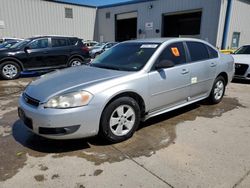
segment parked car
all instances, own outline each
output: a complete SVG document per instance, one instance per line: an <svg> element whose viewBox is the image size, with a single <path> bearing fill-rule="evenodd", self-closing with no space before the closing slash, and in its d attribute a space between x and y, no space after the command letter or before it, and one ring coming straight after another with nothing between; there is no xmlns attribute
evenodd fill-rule
<svg viewBox="0 0 250 188"><path fill-rule="evenodd" d="M239 48L239 49L234 52L233 56L235 63L235 73L234 78L239 79L241 79L250 80L250 45L246 45Z"/></svg>
<svg viewBox="0 0 250 188"><path fill-rule="evenodd" d="M21 71L30 71L47 70L68 67L74 66L78 66L84 63L84 59L89 58L89 51L87 47L85 47L81 40L81 39L73 37L46 36L45 36L36 37L27 39L14 45L8 49L0 49L0 76L5 79L14 79L19 77Z"/></svg>
<svg viewBox="0 0 250 188"><path fill-rule="evenodd" d="M226 86L232 79L234 72L234 66L233 59L231 55L220 54L215 48L206 42L196 39L185 39L177 38L167 39L162 38L160 39L144 39L124 42L117 45L96 58L90 66L82 66L78 68L67 69L50 73L31 83L25 90L21 96L19 102L19 116L27 127L35 133L44 137L55 139L72 139L93 136L98 134L102 136L110 142L119 142L127 139L131 137L139 125L140 121L144 121L150 118L201 100L207 99L213 104L219 103L222 99L225 91Z"/></svg>
<svg viewBox="0 0 250 188"><path fill-rule="evenodd" d="M109 49L115 45L119 43L115 42L103 42L105 43L100 43L96 45L90 50L90 54L91 58L94 58L99 55L105 51Z"/></svg>
<svg viewBox="0 0 250 188"><path fill-rule="evenodd" d="M0 38L0 44L4 42L10 41L21 40L23 39L18 38L14 38L6 37L4 38Z"/></svg>
<svg viewBox="0 0 250 188"><path fill-rule="evenodd" d="M9 48L17 43L23 41L21 40L8 40L10 41L6 41L0 44L0 49L3 48Z"/></svg>
<svg viewBox="0 0 250 188"><path fill-rule="evenodd" d="M87 40L88 41L84 41L82 42L86 45L85 46L89 48L90 51L95 45L99 44L99 43L95 41Z"/></svg>

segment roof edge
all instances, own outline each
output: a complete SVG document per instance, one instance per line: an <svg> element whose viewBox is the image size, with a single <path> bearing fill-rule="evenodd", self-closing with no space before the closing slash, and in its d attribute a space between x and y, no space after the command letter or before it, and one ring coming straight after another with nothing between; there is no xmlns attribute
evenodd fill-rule
<svg viewBox="0 0 250 188"><path fill-rule="evenodd" d="M148 2L157 1L155 0L138 0L136 1L131 1L118 3L107 5L97 6L98 9L109 8L113 7L126 5L135 4Z"/></svg>
<svg viewBox="0 0 250 188"><path fill-rule="evenodd" d="M75 3L66 2L55 0L44 0L42 1L47 1L52 3L56 3L70 5L79 6L89 8L96 8L94 9L99 8L97 6L87 5Z"/></svg>

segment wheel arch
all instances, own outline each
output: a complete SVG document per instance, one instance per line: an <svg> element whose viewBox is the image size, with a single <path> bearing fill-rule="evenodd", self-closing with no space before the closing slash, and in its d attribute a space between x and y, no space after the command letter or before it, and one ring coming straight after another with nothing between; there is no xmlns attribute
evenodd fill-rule
<svg viewBox="0 0 250 188"><path fill-rule="evenodd" d="M84 57L80 55L76 54L75 55L71 55L68 60L67 65L69 65L70 61L74 58L79 58L83 61L84 61Z"/></svg>
<svg viewBox="0 0 250 188"><path fill-rule="evenodd" d="M222 76L225 80L226 83L224 84L227 85L228 83L228 76L226 72L222 72L216 77Z"/></svg>
<svg viewBox="0 0 250 188"><path fill-rule="evenodd" d="M12 61L16 63L20 66L22 72L24 69L24 67L21 61L16 58L10 57L6 57L8 58L4 58L0 60L0 63L3 63L7 61Z"/></svg>
<svg viewBox="0 0 250 188"><path fill-rule="evenodd" d="M137 93L133 91L125 91L123 92L113 96L105 105L102 111L103 114L103 112L107 106L115 100L122 97L130 97L134 99L138 104L140 108L141 117L143 117L145 114L145 102L141 95L140 95Z"/></svg>

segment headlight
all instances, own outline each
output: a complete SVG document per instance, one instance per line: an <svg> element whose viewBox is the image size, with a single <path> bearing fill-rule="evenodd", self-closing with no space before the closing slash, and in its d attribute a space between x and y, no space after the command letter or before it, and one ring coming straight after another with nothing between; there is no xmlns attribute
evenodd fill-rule
<svg viewBox="0 0 250 188"><path fill-rule="evenodd" d="M56 96L52 98L45 104L45 108L64 108L62 109L69 108L78 107L86 105L90 102L93 97L94 96L90 93L86 91L80 91L78 92L68 93L68 94Z"/></svg>

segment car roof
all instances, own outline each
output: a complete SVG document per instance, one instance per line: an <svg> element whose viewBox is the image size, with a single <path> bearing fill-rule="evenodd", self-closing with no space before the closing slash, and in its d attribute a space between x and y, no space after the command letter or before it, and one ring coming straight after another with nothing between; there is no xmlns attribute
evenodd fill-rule
<svg viewBox="0 0 250 188"><path fill-rule="evenodd" d="M177 41L175 42L188 41L195 41L199 42L206 43L205 41L199 39L191 38L184 38L175 37L171 38L153 38L139 39L127 41L124 42L128 42L143 43L163 43L169 41L173 42Z"/></svg>
<svg viewBox="0 0 250 188"><path fill-rule="evenodd" d="M46 35L42 36L35 36L27 39L32 40L41 38L45 38L47 37L50 38L48 37L59 38L70 38L79 39L81 38L71 36L67 36L53 35Z"/></svg>

